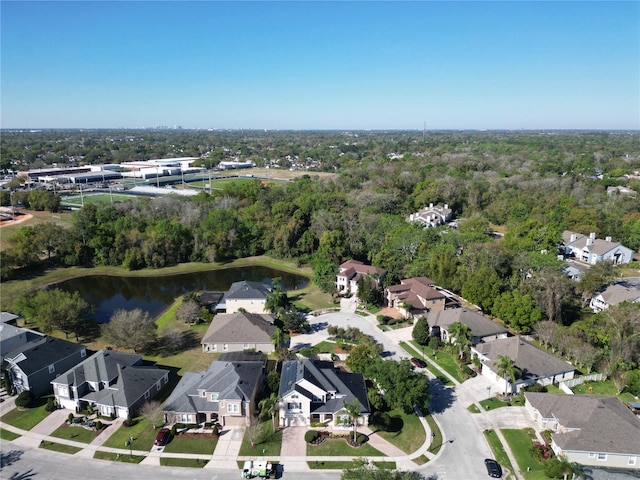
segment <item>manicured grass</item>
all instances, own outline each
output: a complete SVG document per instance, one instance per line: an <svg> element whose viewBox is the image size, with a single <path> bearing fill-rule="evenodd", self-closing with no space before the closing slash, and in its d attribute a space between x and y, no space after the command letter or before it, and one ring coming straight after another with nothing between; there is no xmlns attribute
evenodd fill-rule
<svg viewBox="0 0 640 480"><path fill-rule="evenodd" d="M334 353L335 351L336 343L334 342L327 341L323 341L319 343L310 348L313 353Z"/></svg>
<svg viewBox="0 0 640 480"><path fill-rule="evenodd" d="M160 465L164 466L175 467L203 468L208 462L208 460L195 459L183 458L174 458L160 457Z"/></svg>
<svg viewBox="0 0 640 480"><path fill-rule="evenodd" d="M455 384L449 377L445 375L438 369L429 363L428 359L435 361L433 355L428 357L428 352L432 350L426 346L424 350L426 356L422 357L423 347L416 342L412 340L408 344L404 342L400 342L400 344L410 355L425 358L425 361L427 361L427 368L442 384L446 386L451 386Z"/></svg>
<svg viewBox="0 0 640 480"><path fill-rule="evenodd" d="M501 400L496 397L493 397L486 399L479 402L482 407L486 410L494 410L498 408L505 407L507 406L507 403Z"/></svg>
<svg viewBox="0 0 640 480"><path fill-rule="evenodd" d="M242 442L239 454L241 456L253 456L257 455L264 456L280 456L282 441L282 431L277 429L274 434L271 419L263 423L263 427L261 439L259 439L254 449L251 446L248 436L246 432Z"/></svg>
<svg viewBox="0 0 640 480"><path fill-rule="evenodd" d="M130 447L124 445L131 437L135 437L131 448L134 450L150 450L153 446L154 441L158 431L153 429L151 423L145 419L139 419L138 423L130 427L122 426L111 435L103 445L107 447L126 449Z"/></svg>
<svg viewBox="0 0 640 480"><path fill-rule="evenodd" d="M21 435L15 433L4 429L0 428L0 439L8 441L15 440L15 439L20 437Z"/></svg>
<svg viewBox="0 0 640 480"><path fill-rule="evenodd" d="M139 198L138 196L118 193L114 193L111 195L108 193L100 193L96 194L92 193L90 194L76 195L62 198L61 204L76 206L80 206L84 203L85 205L97 203L104 204L111 203L111 201L116 202L120 202L128 200L135 200Z"/></svg>
<svg viewBox="0 0 640 480"><path fill-rule="evenodd" d="M514 471L510 461L502 444L495 431L493 430L485 430L483 433L493 453L495 459L504 469L508 469L511 473ZM512 473L505 478L509 479L518 478Z"/></svg>
<svg viewBox="0 0 640 480"><path fill-rule="evenodd" d="M174 436L171 440L164 448L164 452L169 453L184 453L210 455L213 454L218 441L218 437L208 438L187 437L181 436Z"/></svg>
<svg viewBox="0 0 640 480"><path fill-rule="evenodd" d="M360 466L362 462L352 461L310 461L306 463L310 469L342 470L356 468Z"/></svg>
<svg viewBox="0 0 640 480"><path fill-rule="evenodd" d="M70 426L65 423L58 428L53 432L49 435L58 438L66 439L89 444L95 439L97 435L95 431L88 430L80 426Z"/></svg>
<svg viewBox="0 0 640 480"><path fill-rule="evenodd" d="M426 434L421 422L415 413L407 414L399 409L395 409L388 412L392 420L392 427L393 431L378 431L377 434L397 447L407 454L414 452L425 442Z"/></svg>
<svg viewBox="0 0 640 480"><path fill-rule="evenodd" d="M98 459L114 461L117 461L125 463L130 463L137 464L141 462L146 457L137 455L131 456L128 454L122 454L100 451L96 451L93 458Z"/></svg>
<svg viewBox="0 0 640 480"><path fill-rule="evenodd" d="M605 395L617 396L617 391L613 380L604 380L606 381L592 382L585 382L572 388L573 394L582 394ZM624 392L617 397L623 402L626 403L635 401L633 395L628 392ZM591 388L591 391L588 389Z"/></svg>
<svg viewBox="0 0 640 480"><path fill-rule="evenodd" d="M480 413L480 409L479 408L476 404L472 404L467 408L470 413Z"/></svg>
<svg viewBox="0 0 640 480"><path fill-rule="evenodd" d="M170 326L180 323L182 327L189 328L183 323L176 321L176 312L183 302L183 297L181 297L167 308L163 313L159 315L155 322L157 326L158 333L160 334Z"/></svg>
<svg viewBox="0 0 640 480"><path fill-rule="evenodd" d="M42 441L38 447L41 448L58 452L63 453L70 454L72 455L77 453L83 449L76 447L63 444L46 441Z"/></svg>
<svg viewBox="0 0 640 480"><path fill-rule="evenodd" d="M437 454L441 447L443 442L443 438L442 433L439 428L435 421L431 415L427 415L425 418L431 430L432 434L432 440L428 451L433 454Z"/></svg>
<svg viewBox="0 0 640 480"><path fill-rule="evenodd" d="M313 445L307 444L307 456L333 456L337 457L344 456L360 457L379 456L383 458L384 454L368 444L365 444L359 447L351 447L345 439L327 439L319 445Z"/></svg>
<svg viewBox="0 0 640 480"><path fill-rule="evenodd" d="M20 209L16 208L16 212L32 215L33 218L18 223L10 224L8 223L3 225L0 229L0 251L10 246L9 239L15 235L21 227L32 226L44 223L54 223L65 228L69 228L72 223L72 213L67 211L63 212L52 213L44 211L35 211Z"/></svg>
<svg viewBox="0 0 640 480"><path fill-rule="evenodd" d="M441 349L436 352L436 355L431 357L436 363L452 377L456 380L461 383L465 381L468 377L463 374L460 370L456 361L454 354Z"/></svg>
<svg viewBox="0 0 640 480"><path fill-rule="evenodd" d="M419 465L423 465L429 462L429 458L427 456L423 455L420 456L412 460L415 464Z"/></svg>
<svg viewBox="0 0 640 480"><path fill-rule="evenodd" d="M561 394L565 394L565 392L559 388L559 387L554 384L552 385L547 385L547 393Z"/></svg>
<svg viewBox="0 0 640 480"><path fill-rule="evenodd" d="M45 399L43 404L36 407L25 409L16 408L2 416L2 421L22 430L30 430L50 414L45 411L46 403Z"/></svg>
<svg viewBox="0 0 640 480"><path fill-rule="evenodd" d="M500 431L509 445L511 451L515 457L521 472L527 480L543 480L548 478L544 472L543 465L533 458L530 452L532 444L531 435L524 430L510 429L504 429Z"/></svg>

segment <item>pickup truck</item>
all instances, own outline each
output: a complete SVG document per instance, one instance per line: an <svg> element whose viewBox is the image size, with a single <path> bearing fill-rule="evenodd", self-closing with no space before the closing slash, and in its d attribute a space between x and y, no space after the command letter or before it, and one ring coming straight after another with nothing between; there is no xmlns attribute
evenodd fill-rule
<svg viewBox="0 0 640 480"><path fill-rule="evenodd" d="M261 478L270 478L273 471L273 467L272 463L265 461L250 461L245 461L242 473L242 478L252 478L256 477Z"/></svg>

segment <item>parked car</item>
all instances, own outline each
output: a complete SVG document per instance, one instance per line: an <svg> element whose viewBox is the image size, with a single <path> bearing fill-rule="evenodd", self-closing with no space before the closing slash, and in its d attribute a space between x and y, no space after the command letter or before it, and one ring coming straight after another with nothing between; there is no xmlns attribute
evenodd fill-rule
<svg viewBox="0 0 640 480"><path fill-rule="evenodd" d="M166 428L162 428L159 433L158 433L154 442L154 445L161 446L165 446L168 442L170 438L171 434L171 433L170 429Z"/></svg>
<svg viewBox="0 0 640 480"><path fill-rule="evenodd" d="M485 459L485 467L486 465L488 475L494 478L501 478L502 476L502 470L499 464L495 460L491 459Z"/></svg>
<svg viewBox="0 0 640 480"><path fill-rule="evenodd" d="M426 364L424 360L417 358L414 357L410 360L413 365L419 368L425 368L426 366Z"/></svg>

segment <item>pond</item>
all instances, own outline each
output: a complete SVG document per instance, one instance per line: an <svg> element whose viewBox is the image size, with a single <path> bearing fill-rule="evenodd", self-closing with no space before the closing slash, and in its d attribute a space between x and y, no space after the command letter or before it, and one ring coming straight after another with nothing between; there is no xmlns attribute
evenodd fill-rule
<svg viewBox="0 0 640 480"><path fill-rule="evenodd" d="M241 267L155 277L133 277L96 275L72 279L59 283L56 287L68 292L78 291L80 296L94 308L94 318L100 323L107 323L116 309L130 310L138 308L148 312L154 318L160 314L179 297L187 293L207 290L212 291L226 291L233 282L245 280L260 282L271 285L271 278L279 277L281 286L286 290L302 289L310 282L306 277L261 266Z"/></svg>

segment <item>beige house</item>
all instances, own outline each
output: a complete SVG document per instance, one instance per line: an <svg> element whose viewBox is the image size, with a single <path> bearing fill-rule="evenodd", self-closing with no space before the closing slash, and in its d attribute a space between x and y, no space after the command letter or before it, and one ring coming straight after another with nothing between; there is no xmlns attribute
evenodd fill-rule
<svg viewBox="0 0 640 480"><path fill-rule="evenodd" d="M449 333L450 326L454 323L460 323L467 326L471 330L472 338L471 340L474 345L481 342L486 342L507 337L508 333L507 329L485 317L480 313L476 311L463 308L455 308L440 311L436 309L427 315L427 320L432 336L438 332L443 342L454 342L455 340Z"/></svg>
<svg viewBox="0 0 640 480"><path fill-rule="evenodd" d="M251 420L256 414L256 399L263 383L265 361L213 361L207 371L197 372L186 372L166 402L163 408L166 423L193 423L218 422L224 426L241 425L248 426Z"/></svg>
<svg viewBox="0 0 640 480"><path fill-rule="evenodd" d="M271 337L276 329L273 316L268 314L257 314L241 312L216 315L206 332L201 342L203 352L215 352L220 353L250 350L267 353L273 352L275 348Z"/></svg>
<svg viewBox="0 0 640 480"><path fill-rule="evenodd" d="M525 406L541 430L550 430L552 442L551 446L556 455L565 457L569 462L598 467L638 469L640 465L640 419L635 415L614 396L583 395L570 395L528 392L525 395Z"/></svg>
<svg viewBox="0 0 640 480"><path fill-rule="evenodd" d="M597 313L617 305L626 301L634 303L640 301L640 289L630 288L620 284L615 284L609 286L603 291L595 295L590 301L590 307L594 313Z"/></svg>
<svg viewBox="0 0 640 480"><path fill-rule="evenodd" d="M267 296L272 292L268 287L260 282L244 281L234 282L224 296L217 308L222 309L228 313L236 313L242 309L250 313L263 314L268 313L265 308Z"/></svg>
<svg viewBox="0 0 640 480"><path fill-rule="evenodd" d="M358 281L363 278L369 279L369 281L373 282L376 288L380 288L383 280L387 272L382 268L366 265L359 261L355 260L347 260L339 266L339 271L336 277L336 286L338 294L356 294L358 287Z"/></svg>
<svg viewBox="0 0 640 480"><path fill-rule="evenodd" d="M444 310L446 301L446 296L434 288L435 284L434 281L426 277L412 277L414 278L403 279L399 285L394 285L390 286L385 289L385 295L388 306L396 309L406 318L411 318L415 316L425 315L430 311L440 311Z"/></svg>

